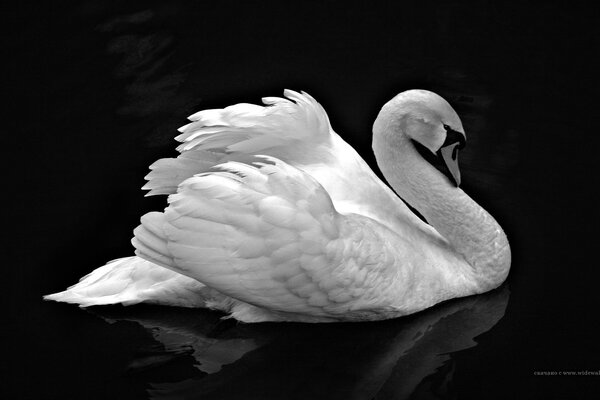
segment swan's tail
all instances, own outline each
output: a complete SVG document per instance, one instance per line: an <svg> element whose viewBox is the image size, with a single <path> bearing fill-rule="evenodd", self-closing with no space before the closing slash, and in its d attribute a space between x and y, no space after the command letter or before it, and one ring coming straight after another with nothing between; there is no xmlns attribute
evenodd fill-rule
<svg viewBox="0 0 600 400"><path fill-rule="evenodd" d="M78 304L82 307L98 305L120 304L127 305L142 303L148 303L186 307L207 307L228 312L231 306L229 299L214 290L193 279L150 262L138 257L128 257L112 261L81 278L79 282L62 292L44 296L44 300L50 300Z"/></svg>
<svg viewBox="0 0 600 400"><path fill-rule="evenodd" d="M225 312L231 317L244 322L256 322L282 320L277 315L273 315L268 311L226 296L194 279L178 273L136 256L114 260L84 276L78 283L61 292L44 296L45 300L78 304L81 307L118 304L129 305L144 303L194 308L207 308Z"/></svg>

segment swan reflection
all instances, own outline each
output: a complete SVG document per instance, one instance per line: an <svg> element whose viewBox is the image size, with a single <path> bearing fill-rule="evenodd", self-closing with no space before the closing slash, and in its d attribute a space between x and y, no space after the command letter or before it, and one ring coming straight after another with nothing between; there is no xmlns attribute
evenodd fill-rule
<svg viewBox="0 0 600 400"><path fill-rule="evenodd" d="M247 399L314 399L318 398L337 399L398 399L449 394L453 370L452 353L476 346L474 338L491 329L504 315L509 297L509 289L505 286L486 294L449 301L414 315L393 320L367 323L311 324L283 323L244 324L220 319L220 314L208 311L152 307L136 307L98 312L108 321L135 321L151 333L156 343L139 349L130 364L130 373L143 378L145 370L156 370L148 379L147 395L153 399L183 398L222 399L242 398ZM196 372L190 377L189 373L179 380L171 375L168 382L160 380L161 372L174 359L192 364Z"/></svg>

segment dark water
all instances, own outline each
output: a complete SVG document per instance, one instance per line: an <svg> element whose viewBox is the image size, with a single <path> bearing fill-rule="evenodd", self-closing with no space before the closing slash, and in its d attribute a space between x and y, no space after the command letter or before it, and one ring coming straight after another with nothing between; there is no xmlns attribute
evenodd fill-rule
<svg viewBox="0 0 600 400"><path fill-rule="evenodd" d="M5 134L9 165L4 171L10 203L4 228L11 240L5 254L4 306L8 311L2 330L7 336L1 388L11 398L389 399L594 398L600 391L600 376L539 376L535 372L596 371L600 370L598 268L594 254L597 232L596 197L586 188L597 186L593 139L597 134L596 102L591 100L592 54L598 47L591 29L594 13L559 3L496 5L486 2L424 2L381 7L308 3L257 4L226 2L79 2L12 7L6 14L13 23L3 41L7 53ZM468 135L468 148L460 155L464 189L497 218L510 237L514 262L507 284L490 294L448 302L413 316L385 322L329 325L277 324L244 325L221 320L218 313L142 306L84 309L41 301L41 295L61 290L106 261L131 254L130 235L143 212L164 208L164 198L143 198L140 188L148 165L157 158L175 154L172 138L187 115L204 108L221 107L238 102L258 102L262 96L280 95L284 87L308 91L326 107L334 128L374 166L370 148L371 125L381 105L399 91L419 87L443 94L458 110Z"/></svg>

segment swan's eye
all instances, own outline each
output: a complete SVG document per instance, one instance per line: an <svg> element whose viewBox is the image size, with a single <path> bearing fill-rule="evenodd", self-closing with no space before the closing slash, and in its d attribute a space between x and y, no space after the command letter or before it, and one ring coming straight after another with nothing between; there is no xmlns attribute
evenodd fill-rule
<svg viewBox="0 0 600 400"><path fill-rule="evenodd" d="M443 125L444 129L447 131L451 129L448 125L444 124Z"/></svg>

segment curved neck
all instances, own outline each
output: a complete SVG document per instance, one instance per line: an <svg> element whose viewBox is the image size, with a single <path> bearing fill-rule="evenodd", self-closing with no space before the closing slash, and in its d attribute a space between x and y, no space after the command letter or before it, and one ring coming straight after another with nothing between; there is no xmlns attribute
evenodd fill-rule
<svg viewBox="0 0 600 400"><path fill-rule="evenodd" d="M478 286L484 291L498 286L506 278L510 265L510 250L506 236L494 218L481 207L462 190L453 186L447 178L421 157L404 131L405 120L403 115L398 115L388 103L381 111L374 125L373 147L378 165L389 183L399 196L420 212L426 219L451 245L455 252L462 256L471 267Z"/></svg>

